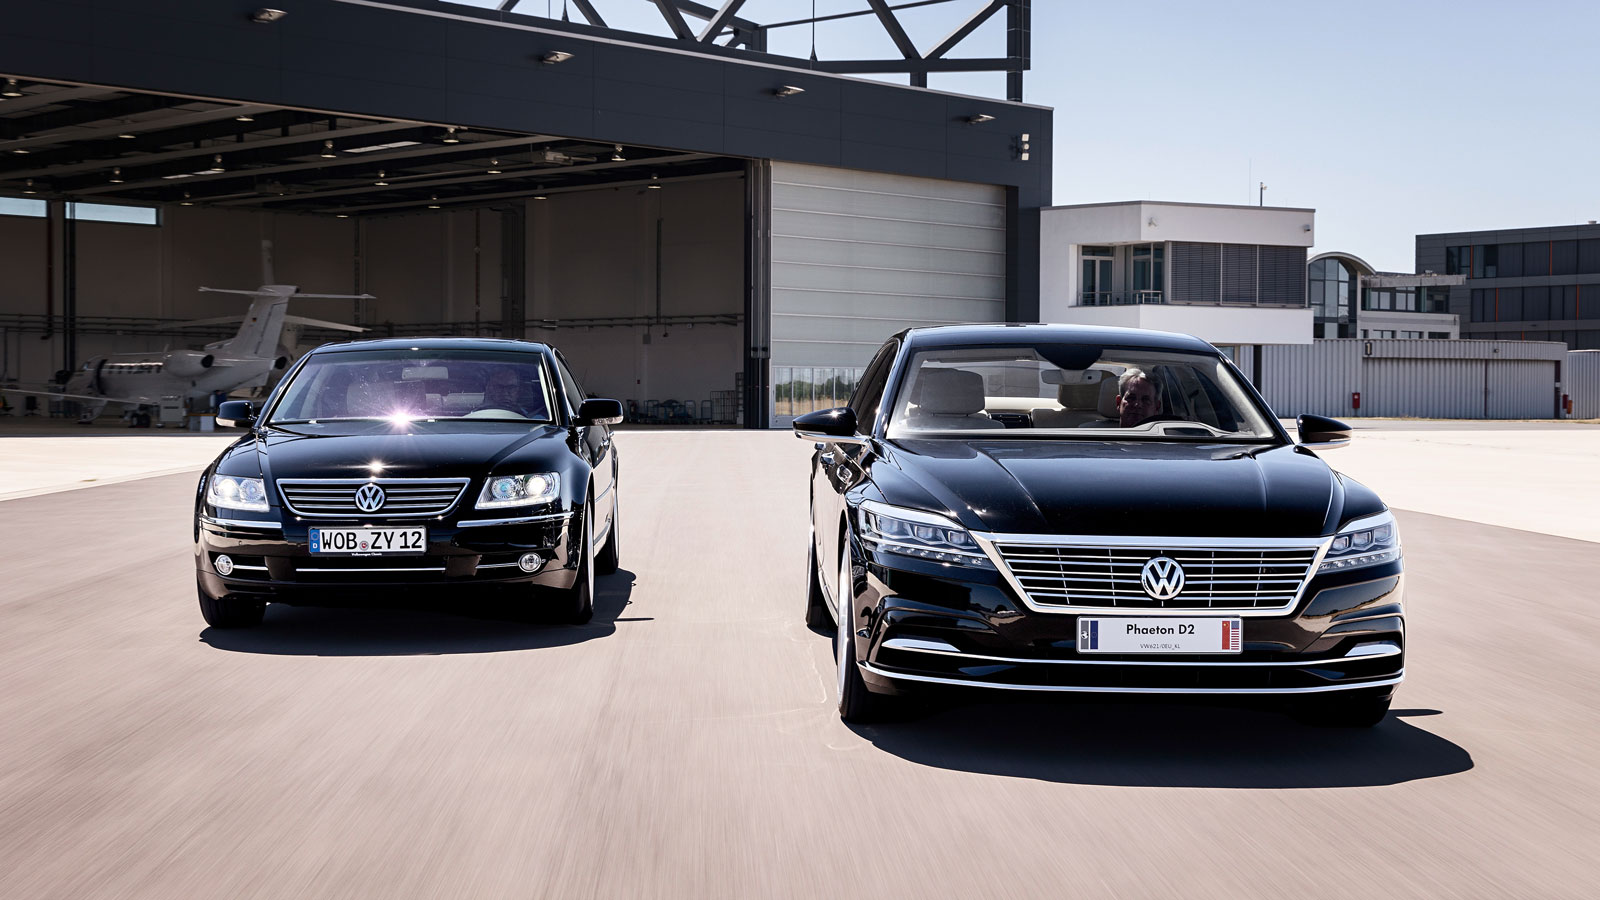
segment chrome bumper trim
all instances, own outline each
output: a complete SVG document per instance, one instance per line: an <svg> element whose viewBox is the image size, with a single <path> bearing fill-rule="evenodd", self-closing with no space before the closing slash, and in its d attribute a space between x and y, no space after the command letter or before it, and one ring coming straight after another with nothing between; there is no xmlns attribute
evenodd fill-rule
<svg viewBox="0 0 1600 900"><path fill-rule="evenodd" d="M265 572L269 570L266 566L256 566L239 564L235 563L232 570L260 571Z"/></svg>
<svg viewBox="0 0 1600 900"><path fill-rule="evenodd" d="M573 514L569 512L531 516L496 519L464 520L456 522L456 527L461 528L532 523L560 519L570 519Z"/></svg>
<svg viewBox="0 0 1600 900"><path fill-rule="evenodd" d="M400 567L396 568L296 568L295 573L366 574L376 572L441 573L446 571L446 567Z"/></svg>
<svg viewBox="0 0 1600 900"><path fill-rule="evenodd" d="M479 564L476 568L480 570L485 569L493 569L515 567L519 566L519 562L506 562L508 563L485 564Z"/></svg>
<svg viewBox="0 0 1600 900"><path fill-rule="evenodd" d="M1127 661L1096 659L1046 659L1018 658L964 653L946 642L906 638L892 638L879 645L885 649L902 650L977 661L1015 664L1068 665L1156 666L1173 667L1273 667L1313 666L1335 664L1354 659L1372 659L1401 655L1401 649L1392 643L1358 645L1344 656L1301 661L1238 661L1216 660L1192 661L1139 660ZM1363 647L1378 648L1369 651L1357 652Z"/></svg>
<svg viewBox="0 0 1600 900"><path fill-rule="evenodd" d="M1156 695L1161 694L1185 695L1276 695L1321 693L1364 689L1398 685L1404 680L1404 670L1391 678L1345 685L1334 685L1298 688L1164 688L1088 686L1031 685L986 682L899 673L883 670L869 663L857 663L864 669L882 677L891 679L967 687L1019 691L1136 694Z"/></svg>
<svg viewBox="0 0 1600 900"><path fill-rule="evenodd" d="M221 518L204 515L199 515L200 522L226 527L241 527L271 530L279 530L283 527L281 523L264 521Z"/></svg>

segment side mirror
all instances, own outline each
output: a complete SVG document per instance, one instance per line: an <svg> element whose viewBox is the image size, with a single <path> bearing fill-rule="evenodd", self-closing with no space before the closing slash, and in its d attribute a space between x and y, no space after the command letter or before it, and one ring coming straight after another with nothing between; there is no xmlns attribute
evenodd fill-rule
<svg viewBox="0 0 1600 900"><path fill-rule="evenodd" d="M1297 424L1300 444L1314 450L1322 450L1340 448L1348 445L1351 439L1351 426L1338 420L1316 415L1303 415L1297 418Z"/></svg>
<svg viewBox="0 0 1600 900"><path fill-rule="evenodd" d="M234 428L246 428L255 425L257 413L251 401L232 400L222 402L218 407L216 418L216 424L221 427Z"/></svg>
<svg viewBox="0 0 1600 900"><path fill-rule="evenodd" d="M576 417L576 425L614 425L623 421L624 413L621 402L613 399L587 399L581 404Z"/></svg>
<svg viewBox="0 0 1600 900"><path fill-rule="evenodd" d="M817 411L797 417L792 424L796 436L802 439L816 442L864 444L867 439L857 434L857 423L854 411L847 407Z"/></svg>

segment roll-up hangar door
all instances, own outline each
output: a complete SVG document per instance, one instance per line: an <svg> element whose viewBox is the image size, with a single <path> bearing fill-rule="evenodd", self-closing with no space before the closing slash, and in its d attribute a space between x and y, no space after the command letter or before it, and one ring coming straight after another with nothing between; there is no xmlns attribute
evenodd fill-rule
<svg viewBox="0 0 1600 900"><path fill-rule="evenodd" d="M1363 365L1364 415L1384 417L1519 419L1550 418L1555 407L1555 362L1547 360L1518 360L1367 358Z"/></svg>
<svg viewBox="0 0 1600 900"><path fill-rule="evenodd" d="M1002 187L817 166L773 163L771 197L771 353L774 425L782 427L798 414L842 405L877 347L892 334L911 326L974 322L1001 322L1005 319L1006 197Z"/></svg>

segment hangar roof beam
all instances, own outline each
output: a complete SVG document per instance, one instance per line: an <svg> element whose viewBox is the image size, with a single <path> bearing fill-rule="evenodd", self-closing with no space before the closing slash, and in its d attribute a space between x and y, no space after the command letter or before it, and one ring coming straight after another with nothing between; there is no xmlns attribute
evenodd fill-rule
<svg viewBox="0 0 1600 900"><path fill-rule="evenodd" d="M10 150L55 143L65 140L79 141L116 136L127 131L130 125L118 123L81 132L67 132L36 135L6 143L2 149ZM241 115L254 115L272 111L278 107L264 105L221 106L220 107L159 120L162 127L168 128L232 118Z"/></svg>
<svg viewBox="0 0 1600 900"><path fill-rule="evenodd" d="M93 103L73 104L63 109L24 117L0 120L0 140L10 140L31 135L42 135L106 119L117 119L169 108L193 102L185 99L153 95L132 95L113 100ZM0 112L10 112L10 108L0 107Z"/></svg>

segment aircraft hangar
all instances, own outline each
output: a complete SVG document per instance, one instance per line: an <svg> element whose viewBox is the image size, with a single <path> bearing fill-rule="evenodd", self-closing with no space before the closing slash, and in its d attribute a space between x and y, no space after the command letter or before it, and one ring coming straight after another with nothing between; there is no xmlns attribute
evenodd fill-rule
<svg viewBox="0 0 1600 900"><path fill-rule="evenodd" d="M367 335L477 334L551 341L571 359L590 394L620 398L642 420L773 426L800 412L838 404L883 338L909 325L965 321L1034 321L1038 315L1038 210L1050 202L1051 110L1020 101L1028 62L1028 0L967 1L971 16L935 47L917 47L896 19L897 3L863 0L859 26L884 29L901 54L896 60L810 60L767 51L767 25L740 17L742 4L656 0L670 37L608 27L602 2L572 2L572 22L519 9L517 0L492 10L433 0L279 0L282 10L215 0L177 0L138 8L113 0L15 0L0 23L0 380L38 383L104 354L194 346L232 334L246 303L198 287L252 289L266 281L366 299L291 301L291 317L364 327ZM929 72L1006 71L1009 100L927 89ZM956 55L964 40L994 22L1005 27L1005 53L978 58ZM293 319L282 340L287 353L350 334ZM904 73L909 85L864 78L872 73Z"/></svg>

